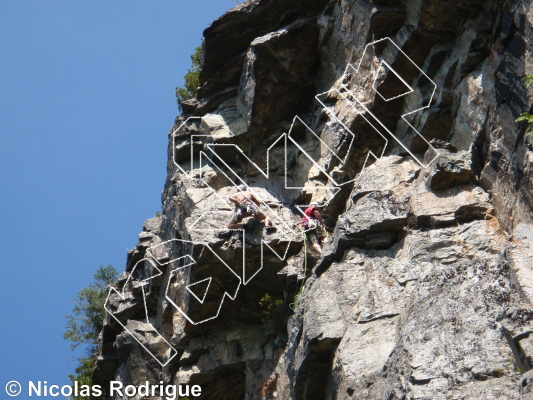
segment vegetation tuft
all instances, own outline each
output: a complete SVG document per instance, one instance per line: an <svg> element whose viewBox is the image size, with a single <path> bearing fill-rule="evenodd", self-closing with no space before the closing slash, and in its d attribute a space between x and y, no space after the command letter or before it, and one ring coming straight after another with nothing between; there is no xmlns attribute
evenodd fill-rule
<svg viewBox="0 0 533 400"><path fill-rule="evenodd" d="M524 111L519 118L517 118L515 122L520 122L525 121L528 125L528 127L525 134L526 137L532 135L533 135L533 114L528 113ZM529 75L524 78L524 79L526 87L528 87L533 86L533 75Z"/></svg>
<svg viewBox="0 0 533 400"><path fill-rule="evenodd" d="M199 84L199 75L201 67L201 63L202 47L199 45L191 56L191 67L185 75L184 78L184 87L175 87L175 94L179 110L182 111L182 102L186 100L195 98Z"/></svg>
<svg viewBox="0 0 533 400"><path fill-rule="evenodd" d="M118 271L111 265L99 267L93 276L94 280L89 286L81 290L73 301L74 307L71 315L66 315L67 323L66 330L63 335L64 339L71 341L71 350L76 349L80 345L85 346L85 356L78 359L79 365L75 370L75 373L68 376L73 388L77 380L79 386L92 384L92 372L96 355L99 334L102 330L105 316L105 311L104 306L107 296L107 286L113 284L118 280ZM92 400L92 397L82 396L73 396L70 400Z"/></svg>
<svg viewBox="0 0 533 400"><path fill-rule="evenodd" d="M279 299L275 299L271 297L268 293L266 293L259 302L261 309L261 322L266 325L269 321L273 321L277 329L281 328L287 310L284 306L284 301Z"/></svg>

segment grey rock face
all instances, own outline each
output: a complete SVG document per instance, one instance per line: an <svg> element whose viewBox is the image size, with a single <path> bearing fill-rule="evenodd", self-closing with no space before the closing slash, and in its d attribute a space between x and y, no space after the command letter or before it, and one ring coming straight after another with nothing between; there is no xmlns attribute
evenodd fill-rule
<svg viewBox="0 0 533 400"><path fill-rule="evenodd" d="M533 302L533 229L532 225L522 223L517 226L513 233L513 244L509 251L509 258L517 279L521 286L522 290L528 301Z"/></svg>
<svg viewBox="0 0 533 400"><path fill-rule="evenodd" d="M525 127L513 121L531 106L533 92L524 86L522 76L532 73L533 8L529 2L494 0L402 2L247 0L216 20L204 33L204 58L197 99L186 104L169 135L168 176L162 196L162 216L146 221L135 248L128 252L126 269L110 298L93 378L95 385L118 379L126 384L155 383L202 385L203 399L364 400L423 399L533 399L533 154L532 137L524 137ZM279 229L267 232L261 223L243 233L226 229L234 208L226 201L242 178L262 201L261 210L270 215ZM320 257L312 253L300 225L301 213L312 200L320 203L320 212L330 229ZM366 47L370 42L388 37L401 51L388 42Z"/></svg>
<svg viewBox="0 0 533 400"><path fill-rule="evenodd" d="M437 159L432 163L427 174L427 183L430 189L434 191L446 189L467 183L472 175L472 166L469 152L465 151L457 153L453 153L442 149Z"/></svg>
<svg viewBox="0 0 533 400"><path fill-rule="evenodd" d="M239 99L237 106L246 121L248 126L253 125L259 130L264 126L272 127L281 122L291 118L307 104L312 93L313 76L316 72L318 59L316 50L318 35L318 30L313 20L299 20L294 23L279 30L253 40L247 52L240 84Z"/></svg>

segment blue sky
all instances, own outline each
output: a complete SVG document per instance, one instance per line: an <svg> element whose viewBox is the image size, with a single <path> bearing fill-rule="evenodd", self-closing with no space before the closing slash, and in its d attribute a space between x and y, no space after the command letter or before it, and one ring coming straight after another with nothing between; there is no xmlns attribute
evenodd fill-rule
<svg viewBox="0 0 533 400"><path fill-rule="evenodd" d="M185 2L181 0L78 0L0 0L0 199L2 266L0 297L0 398L4 398L4 386L9 381L47 380L51 384L68 384L67 376L77 366L68 344L62 337L65 326L63 315L69 313L76 293L90 282L95 269L101 264L114 264L120 272L124 269L127 249L134 248L143 222L160 209L160 197L166 174L166 156L167 134L177 113L173 87L183 84L183 77L190 65L190 55L200 43L202 32L210 22L233 6L232 0L206 0Z"/></svg>

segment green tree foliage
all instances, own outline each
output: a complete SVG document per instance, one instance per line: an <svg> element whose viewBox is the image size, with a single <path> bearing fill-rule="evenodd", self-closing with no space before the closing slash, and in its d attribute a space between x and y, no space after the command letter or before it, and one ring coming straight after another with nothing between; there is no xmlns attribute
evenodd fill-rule
<svg viewBox="0 0 533 400"><path fill-rule="evenodd" d="M277 307L278 307L283 304L283 300L275 300L267 293L265 293L265 294L259 303L262 309L262 313L264 317L269 317L275 314Z"/></svg>
<svg viewBox="0 0 533 400"><path fill-rule="evenodd" d="M273 298L266 292L259 302L261 309L261 322L264 324L271 320L273 321L277 328L280 328L286 313L286 309L287 308L283 307L284 302L282 300Z"/></svg>
<svg viewBox="0 0 533 400"><path fill-rule="evenodd" d="M521 114L521 115L517 120L516 118L516 122L520 122L523 121L527 122L528 126L527 131L526 129L526 134L525 136L533 135L533 114L530 114L525 112Z"/></svg>
<svg viewBox="0 0 533 400"><path fill-rule="evenodd" d="M94 280L89 286L81 290L73 301L74 307L71 315L66 315L67 323L66 330L63 335L64 339L72 341L71 349L73 350L80 345L85 345L86 356L78 359L80 365L76 368L75 373L68 376L72 385L77 381L79 386L84 385L91 385L92 379L91 377L95 358L99 333L102 329L105 316L104 304L107 297L107 287L117 281L118 273L116 269L111 265L99 267L93 276ZM92 397L74 396L70 400L92 400Z"/></svg>
<svg viewBox="0 0 533 400"><path fill-rule="evenodd" d="M86 385L91 386L92 384L92 372L94 364L95 356L90 356L79 360L80 364L75 370L75 374L69 374L68 377L73 388L76 381L78 382L78 386ZM92 397L82 396L77 396L73 393L72 397L68 398L71 400L92 400Z"/></svg>
<svg viewBox="0 0 533 400"><path fill-rule="evenodd" d="M175 87L175 94L178 106L181 112L181 103L185 100L191 99L196 97L197 91L199 84L199 75L201 67L201 63L202 47L199 45L191 56L191 67L188 71L184 77L184 87Z"/></svg>
<svg viewBox="0 0 533 400"><path fill-rule="evenodd" d="M111 265L106 266L100 266L94 274L94 282L79 292L73 302L74 306L72 315L66 315L67 323L67 328L62 337L73 342L70 349L74 350L78 345L83 344L88 346L88 350L94 350L97 344L98 336L102 328L105 315L104 305L107 295L107 286L116 282L118 275L118 271Z"/></svg>
<svg viewBox="0 0 533 400"><path fill-rule="evenodd" d="M525 136L528 136L533 135L533 114L528 113L524 111L519 118L517 118L515 122L520 122L524 121L527 122L528 126ZM528 87L533 86L533 75L529 75L524 78L524 79L526 87Z"/></svg>

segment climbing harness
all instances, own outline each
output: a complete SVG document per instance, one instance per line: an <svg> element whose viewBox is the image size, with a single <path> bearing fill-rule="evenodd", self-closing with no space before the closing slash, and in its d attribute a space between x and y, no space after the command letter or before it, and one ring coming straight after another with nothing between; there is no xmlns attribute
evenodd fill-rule
<svg viewBox="0 0 533 400"><path fill-rule="evenodd" d="M304 223L304 229L307 230L311 230L316 229L318 225L316 220L314 219L307 219Z"/></svg>

